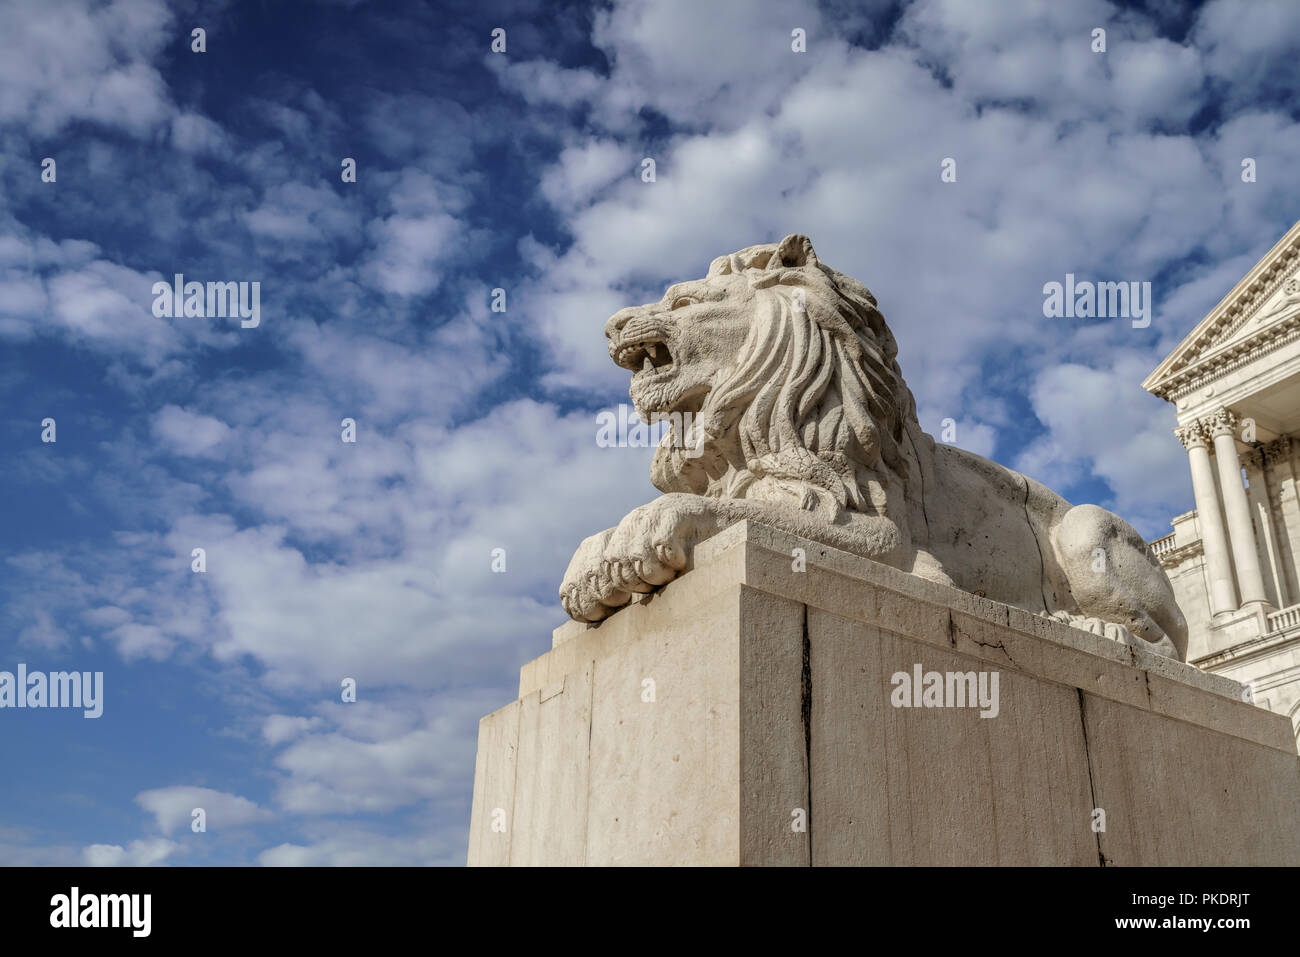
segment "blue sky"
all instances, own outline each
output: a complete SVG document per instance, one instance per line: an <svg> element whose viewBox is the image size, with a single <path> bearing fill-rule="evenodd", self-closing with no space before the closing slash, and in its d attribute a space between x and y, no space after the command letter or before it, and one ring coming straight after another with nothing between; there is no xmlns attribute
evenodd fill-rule
<svg viewBox="0 0 1300 957"><path fill-rule="evenodd" d="M0 863L170 864L463 863L478 718L513 699L519 665L543 652L563 616L554 592L577 542L651 498L648 449L596 447L597 413L626 400L627 374L608 361L600 328L616 308L657 298L668 282L702 275L712 257L797 231L810 235L822 260L864 281L881 302L927 431L955 420L957 443L1042 479L1074 501L1105 504L1155 538L1192 499L1170 407L1140 391L1143 378L1300 215L1299 4L1264 0L1186 4L899 2L311 3L14 0L0 6L0 495L0 669L104 671L105 713L0 710L0 766L25 769L0 784ZM1043 285L1071 274L1091 280L1151 281L1153 322L1043 318ZM152 284L178 273L199 281L260 281L262 322L154 317ZM208 831L190 832L191 808L207 810ZM357 420L357 443L340 441L342 418ZM506 289L507 312L490 312L491 289ZM340 701L341 680L357 680L357 703ZM943 158L957 160L957 182L940 182ZM357 182L341 182L342 158L357 160ZM192 28L206 29L207 52L191 52ZM57 420L57 443L40 441L44 418ZM1107 30L1107 52L1091 52L1093 28ZM1256 160L1257 182L1241 182L1242 158ZM507 572L491 572L492 549L506 549ZM194 547L206 549L207 572L190 571ZM489 51L493 29L506 30L506 53ZM807 31L807 52L791 51L792 29ZM641 181L642 158L656 159L656 182ZM43 158L56 159L57 181L41 182Z"/></svg>

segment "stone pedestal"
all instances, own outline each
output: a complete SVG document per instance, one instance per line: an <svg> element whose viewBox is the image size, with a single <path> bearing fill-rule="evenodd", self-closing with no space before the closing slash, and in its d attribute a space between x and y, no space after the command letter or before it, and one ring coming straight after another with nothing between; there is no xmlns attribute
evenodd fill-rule
<svg viewBox="0 0 1300 957"><path fill-rule="evenodd" d="M519 700L482 719L480 727L469 850L470 865L858 865L1300 865L1300 771L1289 721L1248 703L1236 682L753 523L740 523L698 547L693 571L596 627L570 623L555 631L553 649L522 668ZM944 674L946 706L901 706L900 676L914 673ZM968 679L990 691L997 673L996 709L952 698ZM906 704L925 700L908 688Z"/></svg>

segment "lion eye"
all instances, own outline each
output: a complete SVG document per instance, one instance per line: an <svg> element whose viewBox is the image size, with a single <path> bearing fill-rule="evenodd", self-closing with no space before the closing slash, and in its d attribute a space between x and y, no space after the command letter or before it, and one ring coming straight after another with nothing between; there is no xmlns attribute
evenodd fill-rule
<svg viewBox="0 0 1300 957"><path fill-rule="evenodd" d="M697 301L689 297L678 297L673 302L670 308L673 310L694 304Z"/></svg>

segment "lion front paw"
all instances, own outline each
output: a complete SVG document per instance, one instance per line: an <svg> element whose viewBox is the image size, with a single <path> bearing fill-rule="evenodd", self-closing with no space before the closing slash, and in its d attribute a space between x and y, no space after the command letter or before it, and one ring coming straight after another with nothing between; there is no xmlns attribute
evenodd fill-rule
<svg viewBox="0 0 1300 957"><path fill-rule="evenodd" d="M696 535L691 510L681 508L674 495L667 495L629 513L618 526L585 540L572 559L560 590L563 609L575 620L592 622L602 620L632 600L633 594L650 592L672 580L687 568Z"/></svg>
<svg viewBox="0 0 1300 957"><path fill-rule="evenodd" d="M1126 626L1106 621L1096 617L1077 615L1062 611L1057 611L1050 615L1052 619L1082 630L1131 646L1134 642L1133 635Z"/></svg>
<svg viewBox="0 0 1300 957"><path fill-rule="evenodd" d="M584 540L580 545L570 562L559 591L562 605L566 613L572 618L579 621L598 621L612 613L619 603L606 605L601 598L614 602L615 597L609 590L606 582L600 580L604 545L616 529L608 529Z"/></svg>

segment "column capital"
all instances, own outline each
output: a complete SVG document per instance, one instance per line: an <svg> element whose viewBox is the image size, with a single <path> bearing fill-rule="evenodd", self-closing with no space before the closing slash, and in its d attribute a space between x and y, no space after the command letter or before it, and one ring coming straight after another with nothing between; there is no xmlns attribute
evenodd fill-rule
<svg viewBox="0 0 1300 957"><path fill-rule="evenodd" d="M1217 438L1224 435L1234 435L1240 420L1237 414L1226 408L1221 407L1215 410L1202 420L1213 438Z"/></svg>
<svg viewBox="0 0 1300 957"><path fill-rule="evenodd" d="M1262 452L1265 462L1272 464L1289 458L1292 444L1291 436L1283 434L1272 442L1262 447Z"/></svg>
<svg viewBox="0 0 1300 957"><path fill-rule="evenodd" d="M1173 432L1187 451L1197 447L1206 449L1208 441L1207 432L1202 422L1198 420L1175 428Z"/></svg>

